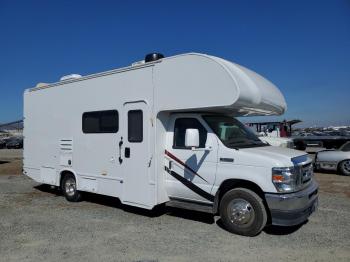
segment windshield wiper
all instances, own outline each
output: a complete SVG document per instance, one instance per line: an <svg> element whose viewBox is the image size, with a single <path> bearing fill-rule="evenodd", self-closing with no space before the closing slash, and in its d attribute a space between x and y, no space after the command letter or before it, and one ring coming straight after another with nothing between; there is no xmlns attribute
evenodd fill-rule
<svg viewBox="0 0 350 262"><path fill-rule="evenodd" d="M230 141L230 140L227 142L225 143L230 145L235 144L239 144L244 143L250 140L244 140L234 141Z"/></svg>
<svg viewBox="0 0 350 262"><path fill-rule="evenodd" d="M254 147L267 146L266 144L260 141L248 140L245 140L241 141L233 141L229 143L226 143L227 146L234 149L238 149L237 150L242 147L244 148L249 147ZM237 147L231 147L235 145ZM239 148L238 146L239 144Z"/></svg>

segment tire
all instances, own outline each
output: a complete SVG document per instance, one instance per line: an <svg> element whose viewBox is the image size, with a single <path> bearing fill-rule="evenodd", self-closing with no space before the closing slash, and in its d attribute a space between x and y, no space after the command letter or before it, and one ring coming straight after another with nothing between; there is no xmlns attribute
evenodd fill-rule
<svg viewBox="0 0 350 262"><path fill-rule="evenodd" d="M350 176L350 159L346 159L348 160L345 160L341 162L340 162L339 166L339 170L341 174L346 176Z"/></svg>
<svg viewBox="0 0 350 262"><path fill-rule="evenodd" d="M71 202L78 202L80 201L82 197L81 192L78 191L76 185L76 180L73 174L66 174L63 178L62 180L61 187L64 195L67 200Z"/></svg>
<svg viewBox="0 0 350 262"><path fill-rule="evenodd" d="M229 191L223 196L220 205L220 215L224 226L229 232L245 236L255 236L260 233L265 226L267 221L267 215L263 201L256 193L248 189L244 188L237 188ZM236 210L235 214L232 213Z"/></svg>
<svg viewBox="0 0 350 262"><path fill-rule="evenodd" d="M301 141L295 141L294 143L296 151L297 150L305 151L306 150L306 146L305 142Z"/></svg>

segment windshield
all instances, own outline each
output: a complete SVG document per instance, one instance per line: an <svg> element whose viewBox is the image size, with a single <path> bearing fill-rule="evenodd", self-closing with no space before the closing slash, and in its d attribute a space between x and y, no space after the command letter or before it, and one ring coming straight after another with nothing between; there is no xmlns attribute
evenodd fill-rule
<svg viewBox="0 0 350 262"><path fill-rule="evenodd" d="M230 148L243 148L256 147L267 146L268 144L263 143L252 131L237 120L231 117L223 115L204 115L203 117L204 119L210 127L217 135L224 145Z"/></svg>

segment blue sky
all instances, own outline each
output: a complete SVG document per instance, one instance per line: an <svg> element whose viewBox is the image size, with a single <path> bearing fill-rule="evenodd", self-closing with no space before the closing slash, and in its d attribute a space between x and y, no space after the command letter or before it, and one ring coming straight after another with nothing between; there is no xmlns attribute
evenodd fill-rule
<svg viewBox="0 0 350 262"><path fill-rule="evenodd" d="M266 120L299 118L304 121L303 126L319 125L350 125L350 1L343 0L325 1L153 1L32 1L0 0L0 123L22 118L22 94L24 89L35 86L37 82L56 82L63 74L76 73L84 75L125 66L135 61L143 59L145 54L154 51L163 52L166 56L193 51L216 55L243 65L261 74L277 85L286 97L288 108L286 114L280 117L256 118L251 120Z"/></svg>

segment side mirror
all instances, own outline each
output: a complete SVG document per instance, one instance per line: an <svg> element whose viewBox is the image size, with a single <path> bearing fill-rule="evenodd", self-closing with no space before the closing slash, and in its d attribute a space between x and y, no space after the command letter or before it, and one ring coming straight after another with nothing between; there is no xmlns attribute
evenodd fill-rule
<svg viewBox="0 0 350 262"><path fill-rule="evenodd" d="M197 129L186 129L185 136L185 146L190 148L195 147L195 148L199 147L199 130Z"/></svg>

